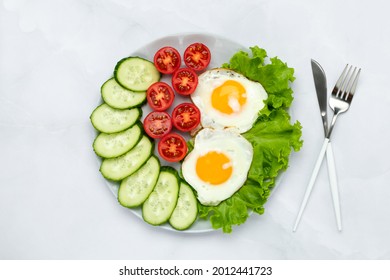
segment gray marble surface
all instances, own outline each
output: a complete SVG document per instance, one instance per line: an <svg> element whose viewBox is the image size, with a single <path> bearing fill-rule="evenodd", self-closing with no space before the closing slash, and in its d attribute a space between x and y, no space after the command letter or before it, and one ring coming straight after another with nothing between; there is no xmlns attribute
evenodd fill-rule
<svg viewBox="0 0 390 280"><path fill-rule="evenodd" d="M387 28L390 24L388 1L312 1L308 0L246 1L148 1L102 0L94 1L2 0L0 6L0 259L390 259L390 253L390 172L389 91L390 41ZM183 32L208 33L223 36L244 46L258 45L266 49L270 56L277 56L295 68L296 80L293 84L295 98L292 108L293 119L302 122L304 145L301 151L291 155L290 166L281 183L267 204L264 216L254 215L243 225L234 229L232 235L219 232L184 234L149 226L126 209L119 206L99 172L99 165L91 146L95 133L89 121L90 112L100 103L99 87L111 74L113 67L119 59L158 38ZM321 170L309 203L298 231L294 234L291 229L323 138L322 125L312 79L310 63L312 57L324 66L330 89L347 62L363 68L356 96L349 112L341 116L333 133L333 145L338 173L344 230L337 232L325 163Z"/></svg>

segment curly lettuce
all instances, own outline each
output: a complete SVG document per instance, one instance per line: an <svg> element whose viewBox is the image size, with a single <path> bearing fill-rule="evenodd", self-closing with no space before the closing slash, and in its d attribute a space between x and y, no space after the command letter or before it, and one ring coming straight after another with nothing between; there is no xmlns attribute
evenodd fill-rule
<svg viewBox="0 0 390 280"><path fill-rule="evenodd" d="M199 214L201 218L209 219L214 229L222 228L223 232L228 233L232 232L232 226L244 223L248 217L251 210L258 214L263 214L265 204L275 183L276 178L280 172L287 169L291 150L299 151L303 143L301 139L302 127L298 120L294 124L290 124L290 117L287 110L293 100L293 91L290 85L294 80L294 69L289 67L277 57L271 58L267 62L267 52L263 49L256 46L250 48L251 56L246 52L240 51L233 55L229 62L221 66L240 73L252 80L261 83L269 95L265 102L266 106L262 109L257 120L251 129L242 135L252 144L254 151L253 160L245 183L233 196L216 206L207 206L199 204Z"/></svg>

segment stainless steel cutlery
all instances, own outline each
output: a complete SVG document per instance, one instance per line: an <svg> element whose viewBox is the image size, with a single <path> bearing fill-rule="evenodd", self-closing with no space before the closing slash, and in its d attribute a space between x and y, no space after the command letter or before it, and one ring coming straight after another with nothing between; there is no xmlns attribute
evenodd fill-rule
<svg viewBox="0 0 390 280"><path fill-rule="evenodd" d="M328 170L332 195L333 202L338 229L342 229L341 223L340 204L339 199L336 173L332 148L330 141L330 137L332 133L335 123L339 114L346 112L349 108L356 90L357 83L361 69L359 68L347 65L333 88L329 101L329 105L334 112L332 120L328 129L326 104L327 102L327 91L325 74L322 68L316 61L312 60L312 68L319 105L324 127L325 138L308 184L292 231L296 231L308 201L323 160L326 152L327 158Z"/></svg>

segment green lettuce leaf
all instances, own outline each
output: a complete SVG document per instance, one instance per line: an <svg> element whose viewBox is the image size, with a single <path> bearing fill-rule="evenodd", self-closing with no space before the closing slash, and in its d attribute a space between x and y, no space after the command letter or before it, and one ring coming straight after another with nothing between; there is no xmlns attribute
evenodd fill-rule
<svg viewBox="0 0 390 280"><path fill-rule="evenodd" d="M266 106L262 110L252 129L242 135L252 144L254 151L253 160L245 183L233 196L216 206L207 206L199 204L199 217L209 219L214 229L222 228L223 232L230 233L233 225L239 225L245 222L251 210L258 214L264 214L264 207L277 177L280 172L287 169L290 155L292 150L299 151L303 143L301 139L302 127L298 121L294 124L290 124L290 117L286 109L290 106L293 99L293 91L289 85L294 79L294 70L277 58L271 58L267 64L267 54L265 50L256 46L251 48L252 56L245 52L241 51L235 54L230 61L222 66L236 71L255 81L260 82L268 93L268 97L265 102Z"/></svg>
<svg viewBox="0 0 390 280"><path fill-rule="evenodd" d="M290 117L286 111L282 109L275 109L269 116L261 118L248 132L242 135L253 145L254 153L252 164L248 174L248 178L260 182L267 180L273 182L279 171L288 167L288 160L292 148L296 151L298 151L302 145L301 136L301 125L298 121L293 125L290 124Z"/></svg>
<svg viewBox="0 0 390 280"><path fill-rule="evenodd" d="M242 50L233 55L229 63L225 63L222 67L231 69L242 74L252 80L261 83L264 88L269 95L267 101L266 100L267 107L270 111L275 108L288 107L291 105L293 98L293 92L289 84L295 80L293 68L289 68L286 63L285 63L276 57L270 59L270 63L266 63L267 54L265 50L256 46L250 48L252 56Z"/></svg>

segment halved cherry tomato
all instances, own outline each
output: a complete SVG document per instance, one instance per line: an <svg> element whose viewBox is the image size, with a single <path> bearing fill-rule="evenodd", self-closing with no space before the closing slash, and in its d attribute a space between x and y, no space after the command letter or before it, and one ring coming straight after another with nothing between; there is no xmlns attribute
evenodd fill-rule
<svg viewBox="0 0 390 280"><path fill-rule="evenodd" d="M181 57L179 53L175 48L168 46L162 48L157 51L154 57L154 63L159 72L163 73L164 74L170 74L174 72L180 67L181 63Z"/></svg>
<svg viewBox="0 0 390 280"><path fill-rule="evenodd" d="M192 69L188 68L180 68L173 74L172 79L172 85L175 91L180 94L183 95L188 95L194 92L198 83L198 77L197 75Z"/></svg>
<svg viewBox="0 0 390 280"><path fill-rule="evenodd" d="M147 101L149 105L153 110L158 111L164 111L169 108L172 104L174 100L175 95L171 86L164 82L156 82L149 87L147 91Z"/></svg>
<svg viewBox="0 0 390 280"><path fill-rule="evenodd" d="M158 147L158 151L161 157L166 160L170 162L176 162L181 160L186 156L187 150L187 145L185 139L180 135L176 133L171 133L169 134L164 136L159 142Z"/></svg>
<svg viewBox="0 0 390 280"><path fill-rule="evenodd" d="M189 45L185 51L184 54L184 62L186 66L196 71L200 71L206 68L209 64L211 59L211 55L210 51L207 46L201 43L194 43L190 45Z"/></svg>
<svg viewBox="0 0 390 280"><path fill-rule="evenodd" d="M145 118L143 124L145 132L151 137L154 138L160 138L166 135L171 131L172 127L172 123L171 118L168 113L164 112L152 111L154 112L149 113Z"/></svg>
<svg viewBox="0 0 390 280"><path fill-rule="evenodd" d="M185 132L191 131L192 130L198 126L200 122L200 112L199 110L194 104L190 103L182 103L175 107L172 113L172 122L174 126L175 127L179 130Z"/></svg>

